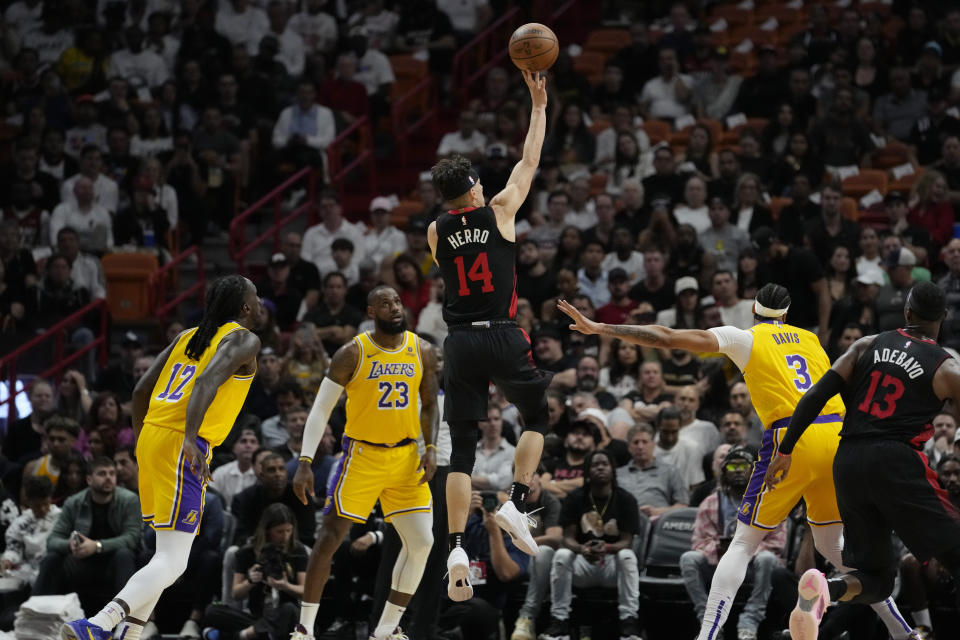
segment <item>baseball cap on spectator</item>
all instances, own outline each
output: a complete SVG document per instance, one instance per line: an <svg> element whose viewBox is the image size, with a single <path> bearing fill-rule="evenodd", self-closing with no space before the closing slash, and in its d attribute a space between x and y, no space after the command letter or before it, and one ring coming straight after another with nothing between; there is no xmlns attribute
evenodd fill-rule
<svg viewBox="0 0 960 640"><path fill-rule="evenodd" d="M629 280L629 276L623 268L617 267L609 271L608 276L608 282L620 281Z"/></svg>
<svg viewBox="0 0 960 640"><path fill-rule="evenodd" d="M379 212L391 212L393 208L389 198L382 196L378 196L371 201L370 208L370 213Z"/></svg>
<svg viewBox="0 0 960 640"><path fill-rule="evenodd" d="M907 200L905 196L902 192L894 190L887 193L884 199L884 205L890 205L898 202L906 204Z"/></svg>
<svg viewBox="0 0 960 640"><path fill-rule="evenodd" d="M592 420L584 418L585 411L578 416L578 419L571 424L569 430L571 432L578 431L582 431L590 435L593 439L595 443L599 443L601 439L600 435L600 431L597 425Z"/></svg>
<svg viewBox="0 0 960 640"><path fill-rule="evenodd" d="M269 262L269 267L282 267L288 265L288 261L285 254L279 252L273 254Z"/></svg>
<svg viewBox="0 0 960 640"><path fill-rule="evenodd" d="M917 262L914 253L905 247L895 249L890 252L885 259L885 263L888 268L893 268L899 266L904 266L911 267L915 266Z"/></svg>
<svg viewBox="0 0 960 640"><path fill-rule="evenodd" d="M128 331L124 334L121 346L127 348L138 348L143 346L142 342L140 338L134 331Z"/></svg>
<svg viewBox="0 0 960 640"><path fill-rule="evenodd" d="M754 232L752 236L752 242L754 249L760 252L766 251L774 241L776 235L773 229L769 227L759 227Z"/></svg>
<svg viewBox="0 0 960 640"><path fill-rule="evenodd" d="M675 284L675 294L678 295L685 291L692 290L695 292L699 291L699 286L697 280L691 276L685 276L678 279Z"/></svg>
<svg viewBox="0 0 960 640"><path fill-rule="evenodd" d="M871 268L865 270L857 275L855 282L867 285L873 285L882 286L885 284L883 272L878 268Z"/></svg>
<svg viewBox="0 0 960 640"><path fill-rule="evenodd" d="M741 446L735 446L725 456L721 465L722 468L732 461L739 460L745 461L752 465L755 461L755 457L749 449Z"/></svg>
<svg viewBox="0 0 960 640"><path fill-rule="evenodd" d="M935 41L932 40L925 43L922 50L922 53L932 53L938 57L942 58L943 53L941 45Z"/></svg>
<svg viewBox="0 0 960 640"><path fill-rule="evenodd" d="M587 408L580 412L577 417L578 421L585 420L596 425L599 431L600 428L606 428L606 417L603 412L603 411L597 408Z"/></svg>
<svg viewBox="0 0 960 640"><path fill-rule="evenodd" d="M506 158L507 156L507 146L502 143L494 143L487 146L485 151L485 155L487 159Z"/></svg>

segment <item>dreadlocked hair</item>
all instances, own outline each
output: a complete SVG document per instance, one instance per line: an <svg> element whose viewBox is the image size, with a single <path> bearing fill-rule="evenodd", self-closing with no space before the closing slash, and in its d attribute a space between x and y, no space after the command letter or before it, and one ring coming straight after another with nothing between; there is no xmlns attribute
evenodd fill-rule
<svg viewBox="0 0 960 640"><path fill-rule="evenodd" d="M196 330L186 345L185 354L192 360L199 360L220 327L228 321L237 317L241 311L246 293L246 279L238 275L229 275L217 279L211 286L206 295L204 314Z"/></svg>
<svg viewBox="0 0 960 640"><path fill-rule="evenodd" d="M758 290L755 300L769 309L783 309L789 307L792 301L789 291L783 286L773 283L768 283ZM755 315L755 319L764 320L771 320L768 317Z"/></svg>

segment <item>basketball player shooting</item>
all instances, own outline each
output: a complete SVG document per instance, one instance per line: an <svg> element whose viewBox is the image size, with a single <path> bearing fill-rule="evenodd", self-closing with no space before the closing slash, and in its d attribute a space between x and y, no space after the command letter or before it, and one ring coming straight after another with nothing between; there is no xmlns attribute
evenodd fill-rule
<svg viewBox="0 0 960 640"><path fill-rule="evenodd" d="M515 166L504 189L485 204L482 183L469 161L459 155L441 161L431 169L433 182L450 208L428 227L428 241L446 286L443 315L450 332L444 344L444 418L450 425L452 452L446 491L450 553L447 563L449 574L448 596L455 601L469 600L473 592L469 577L469 560L462 544L471 495L471 475L475 460L478 422L486 418L489 382L493 381L520 412L525 426L516 449L510 499L494 515L498 524L512 536L515 546L533 556L538 548L529 530L528 517L522 511L529 483L541 457L547 418L547 407L544 393L553 375L533 367L529 337L516 325L516 250L515 215L526 198L539 163L546 125L546 78L522 71L532 99L530 122L521 160Z"/></svg>

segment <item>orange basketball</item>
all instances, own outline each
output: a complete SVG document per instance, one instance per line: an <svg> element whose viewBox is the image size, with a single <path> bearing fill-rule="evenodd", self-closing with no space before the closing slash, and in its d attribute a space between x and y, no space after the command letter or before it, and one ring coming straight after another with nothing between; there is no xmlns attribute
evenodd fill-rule
<svg viewBox="0 0 960 640"><path fill-rule="evenodd" d="M528 23L518 28L512 35L509 42L509 54L514 64L522 70L543 71L549 69L558 57L559 49L558 41L553 31L541 23Z"/></svg>

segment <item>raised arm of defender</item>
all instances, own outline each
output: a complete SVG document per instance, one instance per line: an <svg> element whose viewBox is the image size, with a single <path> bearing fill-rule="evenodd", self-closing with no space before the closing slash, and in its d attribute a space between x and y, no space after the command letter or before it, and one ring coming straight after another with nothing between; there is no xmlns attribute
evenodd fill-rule
<svg viewBox="0 0 960 640"><path fill-rule="evenodd" d="M517 211L526 199L534 176L539 166L541 151L545 136L547 95L546 90L546 79L544 75L535 76L529 71L522 72L531 95L532 105L528 133L525 140L522 158L515 166L504 189L492 198L489 204L496 214L499 227L505 223L512 223ZM514 241L513 226L509 224L508 229L500 228L501 233L507 240Z"/></svg>
<svg viewBox="0 0 960 640"><path fill-rule="evenodd" d="M642 346L669 349L679 349L703 353L713 353L718 351L720 347L716 336L709 331L699 330L679 330L656 325L610 325L589 320L565 300L558 300L558 309L570 317L573 321L569 328L587 335L595 334L619 338L624 341Z"/></svg>

